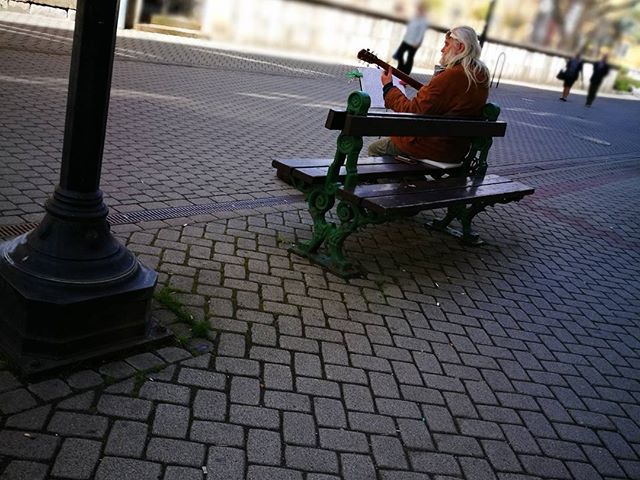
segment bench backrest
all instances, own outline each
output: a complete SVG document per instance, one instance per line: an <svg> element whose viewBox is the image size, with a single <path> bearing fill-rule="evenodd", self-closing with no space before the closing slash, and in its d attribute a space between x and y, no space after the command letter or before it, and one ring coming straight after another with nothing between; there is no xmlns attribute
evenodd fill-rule
<svg viewBox="0 0 640 480"><path fill-rule="evenodd" d="M363 144L362 137L367 136L439 136L472 138L471 146L461 168L452 173L457 176L472 176L485 175L487 168L487 156L492 143L492 138L496 136L504 136L506 131L506 123L497 120L501 109L496 105L489 103L484 106L480 119L420 115L404 113L368 113L370 98L365 92L355 91L349 97L346 111L330 110L325 125L328 129L341 131L337 141L337 149L334 161L327 175L327 186L334 185L338 179L338 174L346 159L346 169L345 188L354 187L357 182L357 159Z"/></svg>

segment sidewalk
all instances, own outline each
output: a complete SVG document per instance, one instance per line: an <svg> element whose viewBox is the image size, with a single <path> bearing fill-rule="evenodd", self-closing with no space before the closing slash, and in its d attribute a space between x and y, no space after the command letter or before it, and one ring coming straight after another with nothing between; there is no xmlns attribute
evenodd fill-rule
<svg viewBox="0 0 640 480"><path fill-rule="evenodd" d="M312 223L297 192L276 179L270 162L276 157L333 156L336 135L322 128L328 107L342 107L351 89L345 74L351 67L159 41L149 35L119 38L101 185L119 238L161 277L158 292L182 305L172 311L156 301L153 315L176 332L176 344L98 365L81 366L55 379L24 384L3 363L0 369L0 479L291 479L498 480L640 478L640 333L640 258L638 102L599 97L589 110L577 94L564 104L551 92L502 83L490 96L502 109L509 131L492 149L489 169L535 186L537 194L516 204L500 205L478 216L475 226L488 245L472 249L422 227L432 213L392 224L372 226L353 236L345 249L371 273L364 279L344 281L286 252L287 243L309 237ZM69 30L5 22L0 21L0 225L22 225L37 221L57 179L61 153L70 47ZM190 325L203 320L209 328L204 337L194 336Z"/></svg>

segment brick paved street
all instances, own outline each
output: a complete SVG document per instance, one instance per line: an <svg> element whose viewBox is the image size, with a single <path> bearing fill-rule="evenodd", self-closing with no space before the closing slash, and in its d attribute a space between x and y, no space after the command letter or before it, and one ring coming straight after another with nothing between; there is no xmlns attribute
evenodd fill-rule
<svg viewBox="0 0 640 480"><path fill-rule="evenodd" d="M536 194L516 204L500 205L478 216L475 227L488 244L475 249L423 228L433 212L396 223L372 226L349 238L345 250L370 272L365 278L344 281L287 252L289 242L310 237L311 221L296 191L279 181L270 163L274 158L332 156L336 134L323 128L328 107L341 107L353 87L344 74L353 67L210 48L206 43L127 31L118 41L101 186L112 214L128 214L113 230L144 263L160 272L159 292L168 285L182 308L176 313L155 302L154 316L176 332L176 344L95 365L82 365L57 377L33 383L22 382L0 360L0 479L247 479L512 480L555 479L640 479L640 164L640 102L621 98L598 98L591 109L584 108L584 95L574 93L567 104L558 101L558 92L504 84L490 94L502 107L508 135L496 141L490 155L490 173L506 174L536 188ZM63 26L8 14L0 21L0 225L20 225L41 219L43 204L58 180L63 134L71 31ZM189 217L171 208L212 204L225 206ZM136 220L135 213L156 209L170 212L161 220ZM205 321L210 328L205 338L193 336L188 322Z"/></svg>

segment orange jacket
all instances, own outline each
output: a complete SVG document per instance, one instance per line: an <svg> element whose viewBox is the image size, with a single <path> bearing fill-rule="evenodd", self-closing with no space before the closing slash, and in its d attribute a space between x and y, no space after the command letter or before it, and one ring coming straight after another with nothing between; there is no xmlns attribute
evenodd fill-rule
<svg viewBox="0 0 640 480"><path fill-rule="evenodd" d="M488 97L488 87L472 83L467 91L468 81L462 66L458 64L441 72L433 77L429 83L423 86L411 101L397 88L391 88L385 95L385 106L397 112L462 117L479 117ZM471 139L464 137L392 137L393 144L403 152L417 158L426 158L437 161L455 163L462 161L469 149Z"/></svg>

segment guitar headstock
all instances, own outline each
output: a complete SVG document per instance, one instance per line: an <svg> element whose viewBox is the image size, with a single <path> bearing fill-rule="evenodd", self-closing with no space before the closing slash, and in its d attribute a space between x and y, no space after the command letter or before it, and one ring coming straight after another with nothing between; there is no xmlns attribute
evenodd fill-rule
<svg viewBox="0 0 640 480"><path fill-rule="evenodd" d="M359 59L364 61L368 63L375 63L379 61L378 57L374 54L368 49L363 49L358 52L357 57Z"/></svg>

